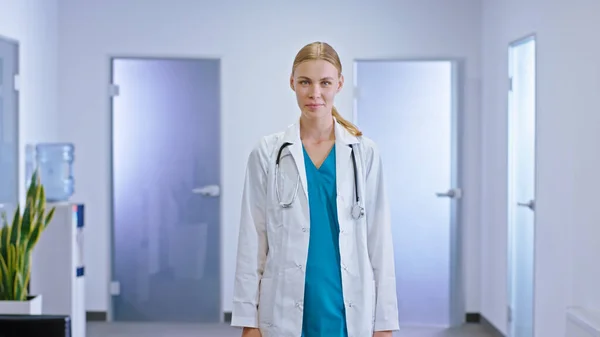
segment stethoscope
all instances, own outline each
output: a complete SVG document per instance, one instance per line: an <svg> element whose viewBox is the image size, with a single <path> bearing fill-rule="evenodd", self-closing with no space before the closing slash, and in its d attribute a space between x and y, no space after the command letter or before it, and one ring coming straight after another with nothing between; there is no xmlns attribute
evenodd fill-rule
<svg viewBox="0 0 600 337"><path fill-rule="evenodd" d="M281 156L282 151L288 146L293 143L286 142L280 146L276 160L275 171L275 185L276 193L279 204L282 208L290 208L294 202L296 198L298 192L300 180L300 175L298 174L297 180L294 188L294 192L290 201L288 202L283 202L279 193L279 164ZM354 175L354 186L355 202L351 209L351 215L353 219L358 220L364 216L364 207L361 206L359 193L358 188L358 184L357 167L354 149L353 145L348 145L351 149L351 153L353 165Z"/></svg>

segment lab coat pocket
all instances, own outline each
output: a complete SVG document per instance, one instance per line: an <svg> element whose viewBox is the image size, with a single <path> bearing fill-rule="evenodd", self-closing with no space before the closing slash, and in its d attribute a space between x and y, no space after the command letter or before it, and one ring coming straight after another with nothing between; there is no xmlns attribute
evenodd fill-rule
<svg viewBox="0 0 600 337"><path fill-rule="evenodd" d="M274 251L278 251L281 245L283 228L283 212L281 207L277 204L274 204L268 207L267 231L269 244L269 248Z"/></svg>
<svg viewBox="0 0 600 337"><path fill-rule="evenodd" d="M260 283L259 292L258 312L259 324L261 328L268 329L273 327L273 315L275 303L275 295L274 297L275 292L274 283L272 278L263 278Z"/></svg>

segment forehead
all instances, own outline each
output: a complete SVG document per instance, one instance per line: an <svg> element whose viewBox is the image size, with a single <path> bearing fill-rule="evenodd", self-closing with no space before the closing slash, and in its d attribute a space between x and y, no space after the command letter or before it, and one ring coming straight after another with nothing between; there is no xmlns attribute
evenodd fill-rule
<svg viewBox="0 0 600 337"><path fill-rule="evenodd" d="M335 78L339 76L338 72L335 66L328 62L324 60L311 60L300 63L297 67L295 71L295 76L298 77L302 76L314 79L318 79L326 77L331 77Z"/></svg>

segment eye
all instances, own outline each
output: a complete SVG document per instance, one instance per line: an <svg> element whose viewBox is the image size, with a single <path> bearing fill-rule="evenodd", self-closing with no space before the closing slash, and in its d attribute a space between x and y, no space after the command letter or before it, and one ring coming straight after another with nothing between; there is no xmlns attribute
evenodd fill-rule
<svg viewBox="0 0 600 337"><path fill-rule="evenodd" d="M325 82L321 82L326 86L333 84L329 81L323 81Z"/></svg>
<svg viewBox="0 0 600 337"><path fill-rule="evenodd" d="M307 85L308 83L308 81L306 80L301 80L299 83L302 85Z"/></svg>

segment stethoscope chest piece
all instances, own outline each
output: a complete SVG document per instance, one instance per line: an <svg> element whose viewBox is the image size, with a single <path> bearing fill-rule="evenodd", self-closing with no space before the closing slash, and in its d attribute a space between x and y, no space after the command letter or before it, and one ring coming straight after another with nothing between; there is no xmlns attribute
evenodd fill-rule
<svg viewBox="0 0 600 337"><path fill-rule="evenodd" d="M357 220L363 217L365 212L364 213L364 209L361 205L357 204L354 204L352 207L351 212L352 218L356 220Z"/></svg>
<svg viewBox="0 0 600 337"><path fill-rule="evenodd" d="M292 202L288 203L281 202L279 203L281 207L285 209L293 207L292 206L292 204L294 199L292 199Z"/></svg>

